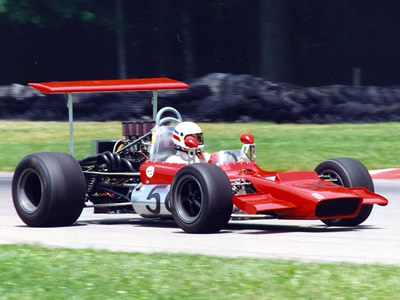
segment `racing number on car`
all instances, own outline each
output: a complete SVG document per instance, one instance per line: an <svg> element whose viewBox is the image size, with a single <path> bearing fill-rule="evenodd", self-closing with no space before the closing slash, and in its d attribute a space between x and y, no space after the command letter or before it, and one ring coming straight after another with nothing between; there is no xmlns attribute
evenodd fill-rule
<svg viewBox="0 0 400 300"><path fill-rule="evenodd" d="M164 186L155 186L150 192L146 200L151 200L149 201L155 202L155 206L153 209L150 205L146 205L146 208L150 213L155 214L160 214L161 208L161 197L160 193L156 192L157 189L161 189L166 187ZM169 195L170 193L168 192L165 197L165 206L168 211L171 212Z"/></svg>
<svg viewBox="0 0 400 300"><path fill-rule="evenodd" d="M160 212L161 207L160 206L160 194L155 192L155 191L157 188L157 186L150 191L150 192L147 198L147 200L150 200L155 199L155 202L156 206L154 209L149 206L151 205L146 205L146 209L153 214L159 214Z"/></svg>
<svg viewBox="0 0 400 300"><path fill-rule="evenodd" d="M172 213L171 207L170 204L170 199L169 195L170 197L170 192L168 192L166 196L165 202L165 206L168 211Z"/></svg>

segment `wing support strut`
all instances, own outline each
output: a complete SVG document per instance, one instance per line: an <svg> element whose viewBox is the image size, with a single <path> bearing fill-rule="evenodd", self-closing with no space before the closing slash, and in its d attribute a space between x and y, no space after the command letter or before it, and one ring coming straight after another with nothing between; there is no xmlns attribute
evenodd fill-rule
<svg viewBox="0 0 400 300"><path fill-rule="evenodd" d="M66 94L67 100L68 113L69 127L69 152L71 156L74 156L74 147L73 128L73 100L72 93L68 93Z"/></svg>
<svg viewBox="0 0 400 300"><path fill-rule="evenodd" d="M157 114L158 96L158 90L169 90L186 89L189 87L186 83L168 78L145 78L143 79L126 79L104 80L67 81L61 82L50 82L28 83L30 86L44 93L50 94L57 93L63 93L66 95L67 101L69 125L69 150L71 155L74 156L73 120L73 93L108 92L139 91L152 91L152 98L151 102L153 107L152 111L153 119L155 120Z"/></svg>

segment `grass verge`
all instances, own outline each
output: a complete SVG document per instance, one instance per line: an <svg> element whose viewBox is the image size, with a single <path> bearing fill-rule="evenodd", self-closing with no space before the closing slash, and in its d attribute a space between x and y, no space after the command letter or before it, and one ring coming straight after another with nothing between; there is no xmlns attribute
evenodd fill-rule
<svg viewBox="0 0 400 300"><path fill-rule="evenodd" d="M51 249L25 245L1 245L0 250L0 299L126 299L397 299L400 293L400 268L394 266L327 264L240 258L236 259L189 255L143 254L88 250Z"/></svg>
<svg viewBox="0 0 400 300"><path fill-rule="evenodd" d="M254 134L257 145L257 157L259 165L265 169L282 171L291 170L312 170L322 161L334 157L344 156L356 158L362 162L370 169L400 167L400 158L395 154L400 147L400 123L351 124L315 125L281 124L274 124L262 123L204 123L200 124L204 132L205 142L205 151L212 152L227 149L241 148L239 137L242 132L248 131ZM33 152L50 151L69 152L68 123L62 122L22 122L0 121L0 171L13 171L22 157ZM75 148L75 155L78 159L88 156L90 152L90 139L117 139L121 137L121 127L120 122L76 122L74 126Z"/></svg>

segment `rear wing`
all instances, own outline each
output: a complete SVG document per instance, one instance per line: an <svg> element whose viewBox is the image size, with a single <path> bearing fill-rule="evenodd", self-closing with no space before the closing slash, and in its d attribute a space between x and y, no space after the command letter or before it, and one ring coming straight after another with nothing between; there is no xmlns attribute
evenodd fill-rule
<svg viewBox="0 0 400 300"><path fill-rule="evenodd" d="M144 78L142 79L125 79L103 80L68 81L52 82L28 83L28 85L44 93L50 94L59 93L64 93L67 97L67 103L69 114L70 147L70 153L73 157L74 152L73 145L73 93L113 92L134 91L152 91L153 119L155 119L157 113L158 91L161 90L166 90L187 89L189 86L185 83L168 78Z"/></svg>

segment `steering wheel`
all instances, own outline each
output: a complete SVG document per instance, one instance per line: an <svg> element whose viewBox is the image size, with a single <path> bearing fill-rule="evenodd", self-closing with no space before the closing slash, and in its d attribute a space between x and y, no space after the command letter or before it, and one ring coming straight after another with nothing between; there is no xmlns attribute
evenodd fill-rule
<svg viewBox="0 0 400 300"><path fill-rule="evenodd" d="M232 158L233 162L238 162L238 158L237 158L236 154L231 151L228 150L223 152L224 156L230 156Z"/></svg>
<svg viewBox="0 0 400 300"><path fill-rule="evenodd" d="M175 109L171 107L165 107L161 109L157 114L155 124L156 122L156 126L161 126L166 123L171 122L180 123L182 122L182 118L179 112ZM174 117L167 117L161 118L164 113L167 113L165 112L170 112L174 114L176 116Z"/></svg>

